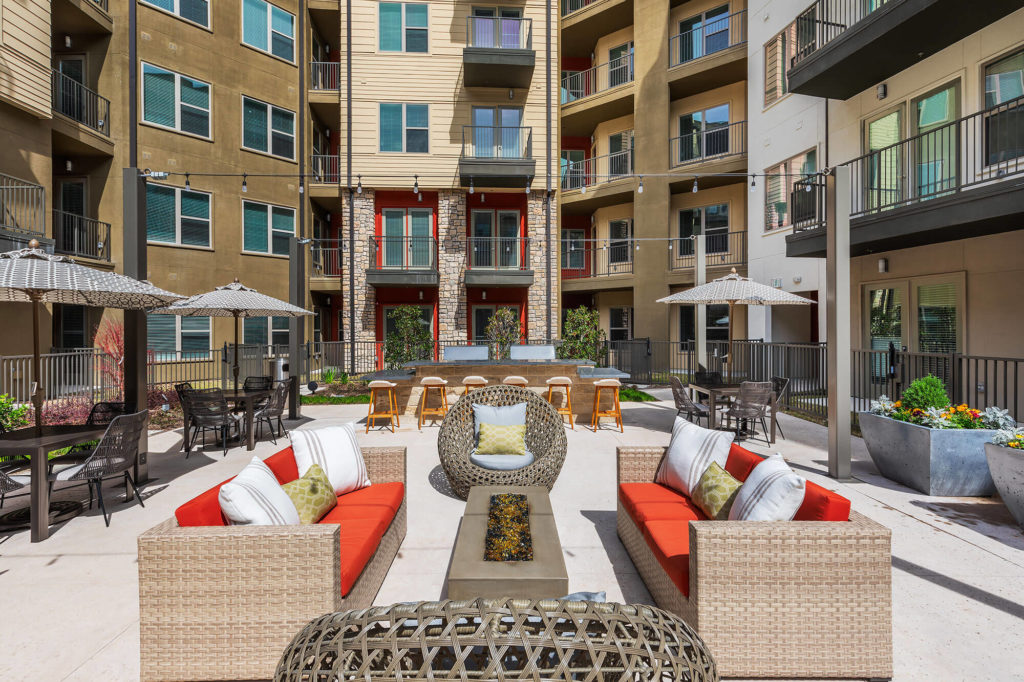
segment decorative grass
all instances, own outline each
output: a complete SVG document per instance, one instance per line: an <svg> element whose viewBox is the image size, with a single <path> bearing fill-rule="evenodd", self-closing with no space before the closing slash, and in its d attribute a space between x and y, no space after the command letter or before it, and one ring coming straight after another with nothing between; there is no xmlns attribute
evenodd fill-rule
<svg viewBox="0 0 1024 682"><path fill-rule="evenodd" d="M371 401L369 394L336 396L322 395L317 395L305 395L301 396L301 404L306 405L327 405L350 404L367 404Z"/></svg>
<svg viewBox="0 0 1024 682"><path fill-rule="evenodd" d="M529 520L529 510L526 495L506 493L491 496L487 529L485 540L485 561L529 561L533 559L533 551Z"/></svg>
<svg viewBox="0 0 1024 682"><path fill-rule="evenodd" d="M657 398L641 390L629 386L625 387L621 387L619 392L620 402L644 402L657 401Z"/></svg>

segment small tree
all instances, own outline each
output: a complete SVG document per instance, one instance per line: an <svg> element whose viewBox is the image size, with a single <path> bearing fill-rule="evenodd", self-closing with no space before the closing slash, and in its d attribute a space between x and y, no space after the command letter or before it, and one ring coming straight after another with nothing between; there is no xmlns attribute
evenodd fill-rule
<svg viewBox="0 0 1024 682"><path fill-rule="evenodd" d="M433 354L434 343L428 326L423 324L420 314L420 308L412 305L401 305L390 311L389 318L394 324L395 331L387 335L384 346L384 361L387 369L399 369L407 362L423 360L429 360Z"/></svg>
<svg viewBox="0 0 1024 682"><path fill-rule="evenodd" d="M509 354L509 346L519 342L523 336L522 328L517 309L505 307L497 310L491 317L484 331L488 339L493 359L500 360L507 358Z"/></svg>
<svg viewBox="0 0 1024 682"><path fill-rule="evenodd" d="M12 430L29 424L29 417L30 407L27 405L18 406L12 397L6 394L0 394L0 425L6 430Z"/></svg>
<svg viewBox="0 0 1024 682"><path fill-rule="evenodd" d="M604 356L605 333L600 327L600 321L599 311L590 309L585 306L581 306L567 311L562 336L562 342L559 348L559 357L563 359L584 359L600 362Z"/></svg>
<svg viewBox="0 0 1024 682"><path fill-rule="evenodd" d="M120 399L124 392L124 326L122 322L104 318L100 325L95 338L96 346L109 357L101 359L101 372L104 382L104 387L113 387L117 393L115 399Z"/></svg>

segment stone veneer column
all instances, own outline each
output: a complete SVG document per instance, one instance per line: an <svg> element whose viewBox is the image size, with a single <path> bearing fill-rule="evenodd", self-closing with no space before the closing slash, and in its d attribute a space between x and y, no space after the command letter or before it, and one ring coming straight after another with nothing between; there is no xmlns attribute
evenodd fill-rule
<svg viewBox="0 0 1024 682"><path fill-rule="evenodd" d="M370 242L375 230L374 212L375 208L374 189L364 188L362 193L353 195L355 227L355 295L356 327L354 332L350 329L349 306L350 305L348 268L350 260L346 251L344 261L346 269L343 275L343 316L345 341L376 341L375 298L375 290L366 283L366 272L371 256L371 247ZM348 243L348 226L344 224L339 236L347 249ZM342 207L343 221L348 219L348 195L342 198Z"/></svg>
<svg viewBox="0 0 1024 682"><path fill-rule="evenodd" d="M464 275L467 256L467 204L465 192L459 190L438 190L439 285L438 338L442 340L454 340L463 341L468 338L468 310Z"/></svg>
<svg viewBox="0 0 1024 682"><path fill-rule="evenodd" d="M528 291L527 302L528 307L527 316L528 338L532 340L547 340L547 320L550 315L552 336L556 338L559 334L559 326L558 255L556 236L557 205L552 197L552 255L550 276L552 289L550 308L547 297L548 275L547 269L547 249L545 223L545 208L544 201L545 191L531 191L527 200L527 236L529 240L529 267L534 271L534 280Z"/></svg>

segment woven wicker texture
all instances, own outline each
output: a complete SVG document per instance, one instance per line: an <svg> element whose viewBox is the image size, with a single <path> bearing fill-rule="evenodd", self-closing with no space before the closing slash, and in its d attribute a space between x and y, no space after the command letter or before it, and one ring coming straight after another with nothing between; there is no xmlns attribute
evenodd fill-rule
<svg viewBox="0 0 1024 682"><path fill-rule="evenodd" d="M674 615L650 606L576 601L484 600L444 601L403 604L323 615L306 626L285 650L277 669L275 682L306 682L347 679L371 681L422 680L464 680L506 682L523 680L607 682L625 680L688 682L714 682L719 679L714 660L693 630Z"/></svg>
<svg viewBox="0 0 1024 682"><path fill-rule="evenodd" d="M482 388L462 397L449 411L442 424L438 438L438 448L442 466L453 490L461 498L466 500L470 487L476 485L541 485L550 490L558 477L565 459L567 442L562 418L552 406L538 394L520 387L502 384ZM500 471L481 468L472 463L469 458L475 444L473 403L495 406L506 406L527 402L525 443L527 448L535 457L532 464L516 470Z"/></svg>
<svg viewBox="0 0 1024 682"><path fill-rule="evenodd" d="M296 631L321 613L371 606L406 534L406 505L404 500L378 547L348 594L342 599L340 585L340 525L334 524L287 526L240 526L180 527L172 518L138 536L140 620L140 667L142 680L246 680L271 678L280 654ZM363 448L362 453L372 482L406 481L406 451L405 447Z"/></svg>
<svg viewBox="0 0 1024 682"><path fill-rule="evenodd" d="M620 502L617 517L618 534L658 606L676 614L696 629L716 659L720 674L727 677L891 678L892 674L891 547L889 529L853 511L849 522L801 521L777 522L709 521L689 522L689 558L690 596L684 596L664 571L636 524ZM618 452L618 483L652 481L666 448L658 447L619 447Z"/></svg>

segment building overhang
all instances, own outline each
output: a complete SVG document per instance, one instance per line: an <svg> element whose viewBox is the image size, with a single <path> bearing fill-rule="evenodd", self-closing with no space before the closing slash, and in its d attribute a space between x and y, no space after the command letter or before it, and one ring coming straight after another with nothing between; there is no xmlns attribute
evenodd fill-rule
<svg viewBox="0 0 1024 682"><path fill-rule="evenodd" d="M597 125L605 121L629 115L634 112L634 101L635 83L632 81L574 101L561 104L559 112L562 136L591 136Z"/></svg>
<svg viewBox="0 0 1024 682"><path fill-rule="evenodd" d="M536 168L536 161L532 159L470 158L464 157L459 160L460 183L464 187L469 187L472 181L473 187L504 188L526 188L534 177Z"/></svg>
<svg viewBox="0 0 1024 682"><path fill-rule="evenodd" d="M366 269L366 284L377 287L437 287L439 283L439 273L435 270L401 270L379 269Z"/></svg>
<svg viewBox="0 0 1024 682"><path fill-rule="evenodd" d="M465 273L465 287L531 287L534 280L534 270L467 269Z"/></svg>
<svg viewBox="0 0 1024 682"><path fill-rule="evenodd" d="M667 76L671 99L675 100L719 87L725 85L742 81L747 78L747 43L743 42L710 55L674 66L668 69Z"/></svg>
<svg viewBox="0 0 1024 682"><path fill-rule="evenodd" d="M531 49L464 47L463 52L464 84L468 87L514 88L528 88L532 80L535 64L535 51Z"/></svg>

